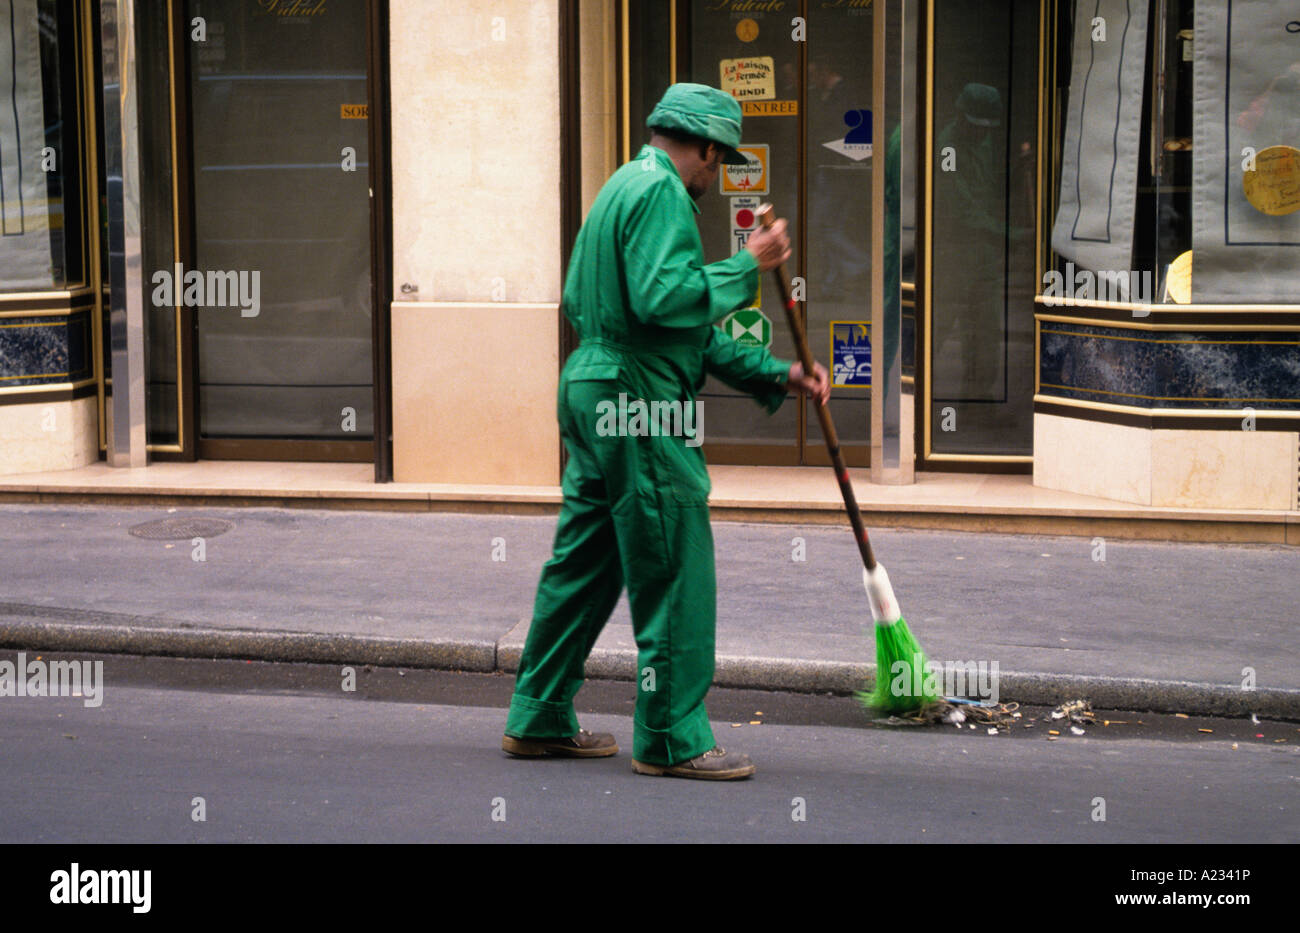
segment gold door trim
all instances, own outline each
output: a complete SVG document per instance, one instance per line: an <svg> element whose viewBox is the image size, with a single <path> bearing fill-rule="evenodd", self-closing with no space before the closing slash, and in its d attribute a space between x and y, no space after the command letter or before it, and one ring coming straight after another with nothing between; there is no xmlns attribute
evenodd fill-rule
<svg viewBox="0 0 1300 933"><path fill-rule="evenodd" d="M621 153L615 160L619 165L631 158L630 145L630 69L629 0L621 0L620 54L623 65L620 78L621 120Z"/></svg>
<svg viewBox="0 0 1300 933"><path fill-rule="evenodd" d="M176 97L178 92L175 47L174 12L176 4L184 0L175 0L167 3L168 67L170 85L168 99L170 130L170 148L172 211L172 228L173 262L179 262L181 253L180 234L180 213ZM147 450L185 453L184 441L186 434L184 395L182 387L188 375L183 368L182 338L183 334L181 307L173 306L175 338L175 383L177 422L177 444L146 444Z"/></svg>
<svg viewBox="0 0 1300 933"><path fill-rule="evenodd" d="M8 386L0 387L0 395L27 394L66 392L94 384L95 380L92 376L80 380L58 383L29 386ZM33 378L28 376L12 377L13 378ZM66 375L65 373L47 375Z"/></svg>
<svg viewBox="0 0 1300 933"><path fill-rule="evenodd" d="M969 462L974 463L978 462L997 463L1032 463L1034 459L1032 455L1006 455L984 454L932 454L927 459L938 462Z"/></svg>
<svg viewBox="0 0 1300 933"><path fill-rule="evenodd" d="M669 76L670 84L677 83L677 0L668 0L669 8Z"/></svg>
<svg viewBox="0 0 1300 933"><path fill-rule="evenodd" d="M932 367L931 363L932 347L931 325L933 277L932 267L933 189L932 159L934 140L933 120L934 38L934 20L936 0L927 0L924 11L926 26L925 49L925 75L923 132L925 227L923 241L925 288L921 290L923 333L923 381L922 426L923 433L922 462L932 457Z"/></svg>
<svg viewBox="0 0 1300 933"><path fill-rule="evenodd" d="M1044 395L1036 393L1033 400L1035 404L1039 403L1118 413L1157 417L1218 418L1233 417L1246 409L1217 409L1155 408L1144 406L1073 399ZM1253 410L1253 416L1257 419L1291 419L1300 415L1300 410ZM1270 401L1300 401L1300 400L1266 400ZM1248 400L1228 400L1232 401L1250 401Z"/></svg>
<svg viewBox="0 0 1300 933"><path fill-rule="evenodd" d="M1264 313L1300 313L1300 304L1189 304L1130 302L1090 299L1066 298L1054 296L1046 296L1041 293L1035 296L1035 303L1049 307L1080 308L1094 308L1103 310L1138 311L1154 311L1184 313L1214 313L1235 312Z"/></svg>
<svg viewBox="0 0 1300 933"><path fill-rule="evenodd" d="M70 289L36 292L11 292L0 294L0 309L7 305L18 305L34 303L64 302L75 304L77 300L91 295L93 290L88 286L80 286ZM0 315L11 315L21 312L0 310ZM45 313L46 308L39 311L31 311L26 313L34 314Z"/></svg>
<svg viewBox="0 0 1300 933"><path fill-rule="evenodd" d="M1155 332L1179 331L1183 332L1196 331L1229 332L1300 332L1300 324L1260 324L1242 323L1238 324L1158 323L1151 323L1123 320L1118 321L1041 313L1035 314L1036 323L1061 323L1097 327ZM1101 337L1102 335L1087 335Z"/></svg>
<svg viewBox="0 0 1300 933"><path fill-rule="evenodd" d="M88 287L93 296L92 323L92 366L96 387L98 451L106 451L106 375L103 368L103 295L100 236L98 139L95 120L90 119L96 98L97 76L94 69L95 53L91 24L95 9L94 0L82 0L78 25L79 33L81 80L81 98L78 109L85 129L82 139L83 153L83 180L87 193L83 214L87 232L87 265Z"/></svg>

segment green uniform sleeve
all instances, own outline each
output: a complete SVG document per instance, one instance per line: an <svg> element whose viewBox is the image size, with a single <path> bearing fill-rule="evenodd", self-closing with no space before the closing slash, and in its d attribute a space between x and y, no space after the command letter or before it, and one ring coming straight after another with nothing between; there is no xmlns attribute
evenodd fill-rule
<svg viewBox="0 0 1300 933"><path fill-rule="evenodd" d="M624 261L629 307L637 319L645 324L676 328L687 328L710 324L753 300L758 286L758 262L748 250L740 250L732 258L704 266L702 249L689 196L675 179L655 185L642 196L625 229Z"/></svg>
<svg viewBox="0 0 1300 933"><path fill-rule="evenodd" d="M750 395L771 414L778 409L786 397L787 392L785 386L792 363L773 357L765 348L742 346L715 326L711 331L704 353L706 371L732 388Z"/></svg>

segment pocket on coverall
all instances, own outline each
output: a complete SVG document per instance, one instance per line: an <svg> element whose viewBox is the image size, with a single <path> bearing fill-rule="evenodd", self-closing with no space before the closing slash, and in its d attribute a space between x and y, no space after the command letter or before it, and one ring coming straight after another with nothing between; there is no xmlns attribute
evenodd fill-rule
<svg viewBox="0 0 1300 933"><path fill-rule="evenodd" d="M665 499L673 496L673 471L658 448L662 442L680 439L628 435L626 422L619 415L619 394L632 401L641 395L626 385L617 363L585 364L567 374L567 387L563 395L562 426L567 419L569 437L578 450L571 450L570 469L579 469L584 486L594 482L603 486L605 500L613 521L622 563L626 576L664 580L674 576L664 524Z"/></svg>

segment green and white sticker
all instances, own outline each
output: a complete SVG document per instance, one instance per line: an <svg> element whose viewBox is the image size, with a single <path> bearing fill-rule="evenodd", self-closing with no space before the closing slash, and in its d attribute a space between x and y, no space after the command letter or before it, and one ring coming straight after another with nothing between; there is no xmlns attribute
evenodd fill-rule
<svg viewBox="0 0 1300 933"><path fill-rule="evenodd" d="M770 348L772 337L772 329L770 320L760 309L752 307L733 312L723 319L721 326L726 334L743 346Z"/></svg>

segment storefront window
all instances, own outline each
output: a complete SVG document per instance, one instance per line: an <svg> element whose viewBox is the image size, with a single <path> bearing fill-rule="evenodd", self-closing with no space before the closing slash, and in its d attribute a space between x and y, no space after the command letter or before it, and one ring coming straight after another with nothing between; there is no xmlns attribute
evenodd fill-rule
<svg viewBox="0 0 1300 933"><path fill-rule="evenodd" d="M1293 5L1275 0L1204 2L1173 0L1161 3L1096 0L1064 6L1071 57L1053 244L1057 262L1043 282L1044 304L1103 301L1136 304L1294 303L1300 288L1300 23Z"/></svg>
<svg viewBox="0 0 1300 933"><path fill-rule="evenodd" d="M1219 2L1096 0L1069 4L1064 27L1071 58L1060 70L1069 80L1053 237L1055 264L1045 272L1041 294L1039 390L1048 413L1149 425L1158 409L1164 426L1266 430L1294 407L1300 358L1293 328L1271 304L1295 305L1300 294L1300 26L1294 4L1280 0L1223 0Z"/></svg>
<svg viewBox="0 0 1300 933"><path fill-rule="evenodd" d="M0 234L0 291L8 292L68 288L84 284L86 264L81 217L84 199L80 154L82 134L77 62L79 53L72 4L48 0L11 0L11 15L0 20Z"/></svg>

